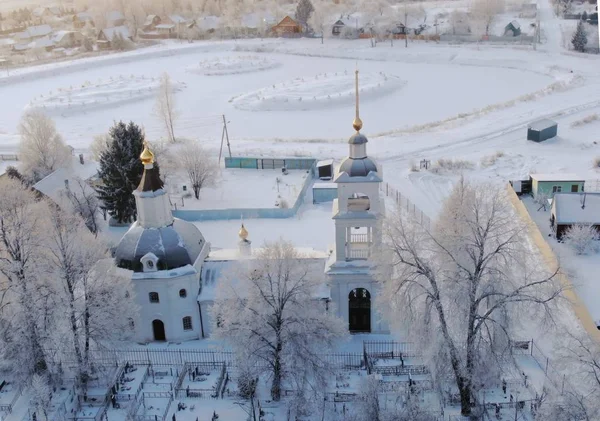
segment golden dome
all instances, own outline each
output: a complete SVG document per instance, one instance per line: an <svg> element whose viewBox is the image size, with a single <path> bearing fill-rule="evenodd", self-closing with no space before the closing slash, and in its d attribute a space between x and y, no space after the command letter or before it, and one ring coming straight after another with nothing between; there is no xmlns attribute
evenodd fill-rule
<svg viewBox="0 0 600 421"><path fill-rule="evenodd" d="M154 163L154 155L150 150L148 146L148 142L144 142L144 149L141 154L140 157L141 162L145 165Z"/></svg>
<svg viewBox="0 0 600 421"><path fill-rule="evenodd" d="M239 238L242 240L246 240L248 237L248 232L244 226L244 225L242 222L241 228L238 233Z"/></svg>
<svg viewBox="0 0 600 421"><path fill-rule="evenodd" d="M363 125L362 121L357 115L353 121L352 125L354 129L358 132L362 129Z"/></svg>

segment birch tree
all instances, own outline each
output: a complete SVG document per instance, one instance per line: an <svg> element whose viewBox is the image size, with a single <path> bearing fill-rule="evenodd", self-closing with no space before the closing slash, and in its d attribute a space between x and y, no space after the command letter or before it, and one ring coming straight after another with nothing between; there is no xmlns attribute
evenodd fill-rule
<svg viewBox="0 0 600 421"><path fill-rule="evenodd" d="M64 337L69 339L70 346L66 346L65 350L76 358L79 385L85 388L90 371L90 351L93 346L112 339L127 339L130 333L129 320L136 312L128 292L131 288L127 278L116 276L108 261L107 246L92 236L80 219L55 207L51 212L50 233L48 246L50 263L53 275L58 280L62 319L57 330L65 332Z"/></svg>
<svg viewBox="0 0 600 421"><path fill-rule="evenodd" d="M0 261L0 349L3 359L10 361L14 369L25 378L32 374L44 374L48 368L48 364L43 347L51 321L53 290L51 283L46 281L43 275L44 261L44 224L43 217L48 212L44 202L36 202L34 195L17 181L9 180L0 184Z"/></svg>
<svg viewBox="0 0 600 421"><path fill-rule="evenodd" d="M325 43L324 42L325 32L331 30L331 24L330 20L333 13L332 14L333 9L330 3L324 1L320 1L314 3L314 10L310 16L308 24L314 32L321 34L321 44Z"/></svg>
<svg viewBox="0 0 600 421"><path fill-rule="evenodd" d="M36 182L48 175L59 168L65 167L70 164L71 152L56 129L55 124L52 119L39 110L32 110L25 113L22 118L18 128L21 138L19 146L19 156L21 163L22 172Z"/></svg>
<svg viewBox="0 0 600 421"><path fill-rule="evenodd" d="M174 143L176 140L174 132L174 125L177 118L177 111L175 106L173 85L169 74L165 72L161 77L160 88L156 99L155 110L158 117L162 120L170 142Z"/></svg>
<svg viewBox="0 0 600 421"><path fill-rule="evenodd" d="M89 231L95 235L99 232L98 215L100 211L100 203L94 190L83 180L76 178L73 181L63 193L68 203L67 208L71 209L74 215L78 215L85 224Z"/></svg>
<svg viewBox="0 0 600 421"><path fill-rule="evenodd" d="M311 271L309 264L289 242L281 241L265 245L254 260L247 261L226 279L221 280L214 308L215 336L224 339L233 347L239 358L246 360L253 366L263 367L271 376L271 398L275 401L281 400L282 382L287 381L302 397L308 379L314 379L312 386L316 388L324 383L328 367L321 357L346 335L346 328L342 321L324 309L320 309L315 294L322 279L322 270Z"/></svg>
<svg viewBox="0 0 600 421"><path fill-rule="evenodd" d="M511 345L520 317L545 320L553 314L552 302L562 293L555 279L558 268L549 273L531 253L525 235L526 229L512 209L504 190L493 185L472 185L461 179L448 198L433 231L429 231L406 215L399 213L388 219L385 223L381 267L386 269L378 275L384 287L384 296L389 297L390 320L402 320L404 326L436 364L437 375L442 376L447 372L460 397L462 416L471 415L471 399L481 386L497 382L502 365L511 363Z"/></svg>
<svg viewBox="0 0 600 421"><path fill-rule="evenodd" d="M198 141L187 141L175 151L174 163L182 170L186 172L189 181L194 192L195 198L199 201L200 192L203 187L209 186L215 183L218 173L218 166L215 160L209 156L207 152L202 147Z"/></svg>
<svg viewBox="0 0 600 421"><path fill-rule="evenodd" d="M496 16L504 11L505 5L504 0L475 0L471 7L471 15L483 25L485 29L485 35L488 36L490 28Z"/></svg>

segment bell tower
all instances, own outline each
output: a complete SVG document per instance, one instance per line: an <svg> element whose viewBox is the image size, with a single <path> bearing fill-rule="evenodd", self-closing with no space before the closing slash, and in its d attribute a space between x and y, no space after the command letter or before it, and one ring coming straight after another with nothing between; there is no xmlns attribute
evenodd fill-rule
<svg viewBox="0 0 600 421"><path fill-rule="evenodd" d="M337 185L337 198L333 202L332 218L335 224L335 247L327 268L332 297L340 317L348 321L350 332L387 332L388 328L373 307L373 302L378 296L378 286L373 276L374 268L373 254L381 240L381 226L385 211L383 201L379 193L382 176L381 168L368 156L366 145L368 141L367 137L359 131L364 127L359 114L359 90L358 69L355 73L356 108L353 126L355 132L349 139L349 154L338 167L333 180Z"/></svg>

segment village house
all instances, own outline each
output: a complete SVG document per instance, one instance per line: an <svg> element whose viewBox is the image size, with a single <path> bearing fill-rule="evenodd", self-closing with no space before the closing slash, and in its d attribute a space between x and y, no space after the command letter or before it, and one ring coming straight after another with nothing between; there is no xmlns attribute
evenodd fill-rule
<svg viewBox="0 0 600 421"><path fill-rule="evenodd" d="M16 42L21 43L32 41L39 38L48 37L52 32L52 28L46 24L44 25L30 26L24 31L16 34L14 38Z"/></svg>
<svg viewBox="0 0 600 421"><path fill-rule="evenodd" d="M112 43L115 37L121 37L127 40L132 40L129 30L126 26L117 26L119 27L114 27L102 29L99 34L97 40L97 44L99 48L105 49L112 48Z"/></svg>
<svg viewBox="0 0 600 421"><path fill-rule="evenodd" d="M155 29L157 33L158 34L165 38L169 38L173 36L176 32L175 29L175 25L171 24L168 24L162 23L158 25L156 25Z"/></svg>
<svg viewBox="0 0 600 421"><path fill-rule="evenodd" d="M561 240L568 229L574 225L589 225L593 226L600 231L600 193L556 193L552 201L550 223L557 239Z"/></svg>
<svg viewBox="0 0 600 421"><path fill-rule="evenodd" d="M357 38L360 34L364 32L364 25L359 15L355 14L353 15L344 15L339 18L332 26L332 36L339 36L347 38Z"/></svg>
<svg viewBox="0 0 600 421"><path fill-rule="evenodd" d="M285 16L279 23L271 28L271 33L276 36L286 37L292 36L296 36L302 33L303 29L302 25L298 22L293 19L289 16Z"/></svg>
<svg viewBox="0 0 600 421"><path fill-rule="evenodd" d="M521 35L521 28L519 22L518 22L514 20L507 25L506 25L504 33L505 36L517 36Z"/></svg>
<svg viewBox="0 0 600 421"><path fill-rule="evenodd" d="M157 15L148 15L143 25L142 30L145 32L149 32L154 31L156 30L156 26L161 24L162 22L161 18Z"/></svg>
<svg viewBox="0 0 600 421"><path fill-rule="evenodd" d="M74 28L77 29L81 29L85 27L88 23L91 27L95 27L95 23L90 13L85 12L81 12L76 14L74 14L72 19Z"/></svg>
<svg viewBox="0 0 600 421"><path fill-rule="evenodd" d="M213 34L220 26L221 19L216 16L204 16L197 21L197 27L200 34Z"/></svg>
<svg viewBox="0 0 600 421"><path fill-rule="evenodd" d="M57 31L51 38L57 48L73 48L82 46L85 38L81 32L77 31Z"/></svg>
<svg viewBox="0 0 600 421"><path fill-rule="evenodd" d="M584 188L585 180L575 174L530 174L532 196L537 199L539 196L551 198L557 193L565 193L569 192L574 193L583 192Z"/></svg>

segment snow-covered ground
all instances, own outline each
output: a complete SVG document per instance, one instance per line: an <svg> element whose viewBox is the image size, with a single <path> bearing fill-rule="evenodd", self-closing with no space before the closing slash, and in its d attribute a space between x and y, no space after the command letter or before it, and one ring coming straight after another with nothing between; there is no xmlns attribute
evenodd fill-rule
<svg viewBox="0 0 600 421"><path fill-rule="evenodd" d="M286 202L283 206L293 207L309 174L303 170L290 170L286 176L282 174L281 169L273 170L235 169L222 169L214 185L202 188L200 192L200 200L195 199L189 181L184 173L178 173L169 177L170 195L172 203L177 204L177 208L185 210L196 209L260 208L273 208L280 207L282 201ZM183 186L186 186L187 195L183 190Z"/></svg>
<svg viewBox="0 0 600 421"><path fill-rule="evenodd" d="M221 59L214 60L202 60L199 64L188 67L187 70L192 73L196 73L208 76L223 76L235 74L240 74L268 70L282 65L277 61L267 57L256 55L251 55L237 56L225 57Z"/></svg>
<svg viewBox="0 0 600 421"><path fill-rule="evenodd" d="M110 76L107 80L99 79L94 82L86 81L79 86L60 87L35 97L26 105L25 109L41 109L49 115L60 114L63 118L76 113L86 113L96 109L114 109L125 103L134 103L149 98L155 97L160 86L160 78L156 77L135 76L135 74L128 75ZM183 88L185 84L173 82L173 89L175 93Z"/></svg>

